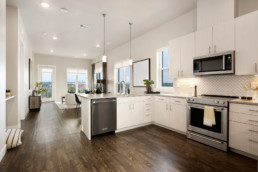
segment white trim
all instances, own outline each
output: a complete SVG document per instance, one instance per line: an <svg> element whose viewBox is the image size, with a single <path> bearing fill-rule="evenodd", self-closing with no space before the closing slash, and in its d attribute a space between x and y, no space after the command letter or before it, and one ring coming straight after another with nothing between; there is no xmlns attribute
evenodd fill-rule
<svg viewBox="0 0 258 172"><path fill-rule="evenodd" d="M5 155L7 150L7 145L5 144L2 148L0 152L0 162L1 162Z"/></svg>
<svg viewBox="0 0 258 172"><path fill-rule="evenodd" d="M18 129L16 128L20 129L21 128L20 125L21 124L18 125L6 126L6 129Z"/></svg>
<svg viewBox="0 0 258 172"><path fill-rule="evenodd" d="M128 127L116 130L115 133L117 133L129 130L142 127L145 126L147 126L152 124L152 122L147 123L143 124L142 124Z"/></svg>
<svg viewBox="0 0 258 172"><path fill-rule="evenodd" d="M157 49L156 60L156 90L159 91L165 91L172 92L170 91L174 92L174 84L173 86L173 87L162 87L161 84L161 77L162 79L161 71L165 69L168 69L169 71L169 66L165 68L161 68L162 60L161 56L161 52L167 50L167 51L169 50L168 47L165 47ZM174 83L174 81L172 82Z"/></svg>

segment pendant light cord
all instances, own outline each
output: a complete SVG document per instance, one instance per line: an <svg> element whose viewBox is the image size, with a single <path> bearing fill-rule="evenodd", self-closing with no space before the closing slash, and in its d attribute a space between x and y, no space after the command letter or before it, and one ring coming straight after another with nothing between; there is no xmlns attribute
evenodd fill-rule
<svg viewBox="0 0 258 172"><path fill-rule="evenodd" d="M102 55L105 55L105 19L106 15L105 13L103 14L104 20L104 40L103 45L104 43L103 48L104 46L104 54Z"/></svg>
<svg viewBox="0 0 258 172"><path fill-rule="evenodd" d="M130 61L131 59L131 27L133 23L129 23L130 27Z"/></svg>

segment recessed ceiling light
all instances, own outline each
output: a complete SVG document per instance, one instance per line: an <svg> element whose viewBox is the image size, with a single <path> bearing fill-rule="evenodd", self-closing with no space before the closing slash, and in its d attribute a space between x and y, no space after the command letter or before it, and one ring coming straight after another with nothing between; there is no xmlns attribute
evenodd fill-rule
<svg viewBox="0 0 258 172"><path fill-rule="evenodd" d="M50 50L51 53L55 52L53 51L55 50Z"/></svg>
<svg viewBox="0 0 258 172"><path fill-rule="evenodd" d="M79 26L84 29L88 29L90 27L82 24Z"/></svg>
<svg viewBox="0 0 258 172"><path fill-rule="evenodd" d="M44 8L49 8L50 5L49 4L45 2L41 2L41 6Z"/></svg>
<svg viewBox="0 0 258 172"><path fill-rule="evenodd" d="M82 55L86 57L88 55L85 53Z"/></svg>
<svg viewBox="0 0 258 172"><path fill-rule="evenodd" d="M68 13L69 12L67 8L60 8L60 11L64 13Z"/></svg>
<svg viewBox="0 0 258 172"><path fill-rule="evenodd" d="M98 48L101 46L98 44L95 46Z"/></svg>
<svg viewBox="0 0 258 172"><path fill-rule="evenodd" d="M57 40L59 38L57 36L53 36L52 38L53 40Z"/></svg>

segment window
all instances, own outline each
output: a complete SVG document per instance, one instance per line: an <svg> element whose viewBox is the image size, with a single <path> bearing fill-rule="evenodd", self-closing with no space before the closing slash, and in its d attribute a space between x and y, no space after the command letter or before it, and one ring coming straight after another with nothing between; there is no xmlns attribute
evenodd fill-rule
<svg viewBox="0 0 258 172"><path fill-rule="evenodd" d="M123 80L124 81L126 85L126 89L129 89L130 87L130 66L126 66L128 67L122 67L117 69L118 71L118 77L116 78L118 78L117 82L118 80L117 87L117 91L120 92L120 84Z"/></svg>
<svg viewBox="0 0 258 172"><path fill-rule="evenodd" d="M70 93L84 93L87 88L87 81L86 83L87 78L87 74L85 73L67 73L67 92Z"/></svg>
<svg viewBox="0 0 258 172"><path fill-rule="evenodd" d="M169 88L173 87L173 79L169 77L169 53L168 48L164 48L159 50L158 49L157 58L157 69L158 73L157 82L158 80L157 84L158 88Z"/></svg>

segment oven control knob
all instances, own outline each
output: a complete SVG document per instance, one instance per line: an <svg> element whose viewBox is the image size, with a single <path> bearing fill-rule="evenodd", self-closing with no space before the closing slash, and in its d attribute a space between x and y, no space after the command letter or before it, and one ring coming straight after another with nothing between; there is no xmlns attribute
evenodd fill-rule
<svg viewBox="0 0 258 172"><path fill-rule="evenodd" d="M218 104L221 102L217 100L216 99L215 103Z"/></svg>
<svg viewBox="0 0 258 172"><path fill-rule="evenodd" d="M225 104L225 101L221 101L220 104Z"/></svg>

